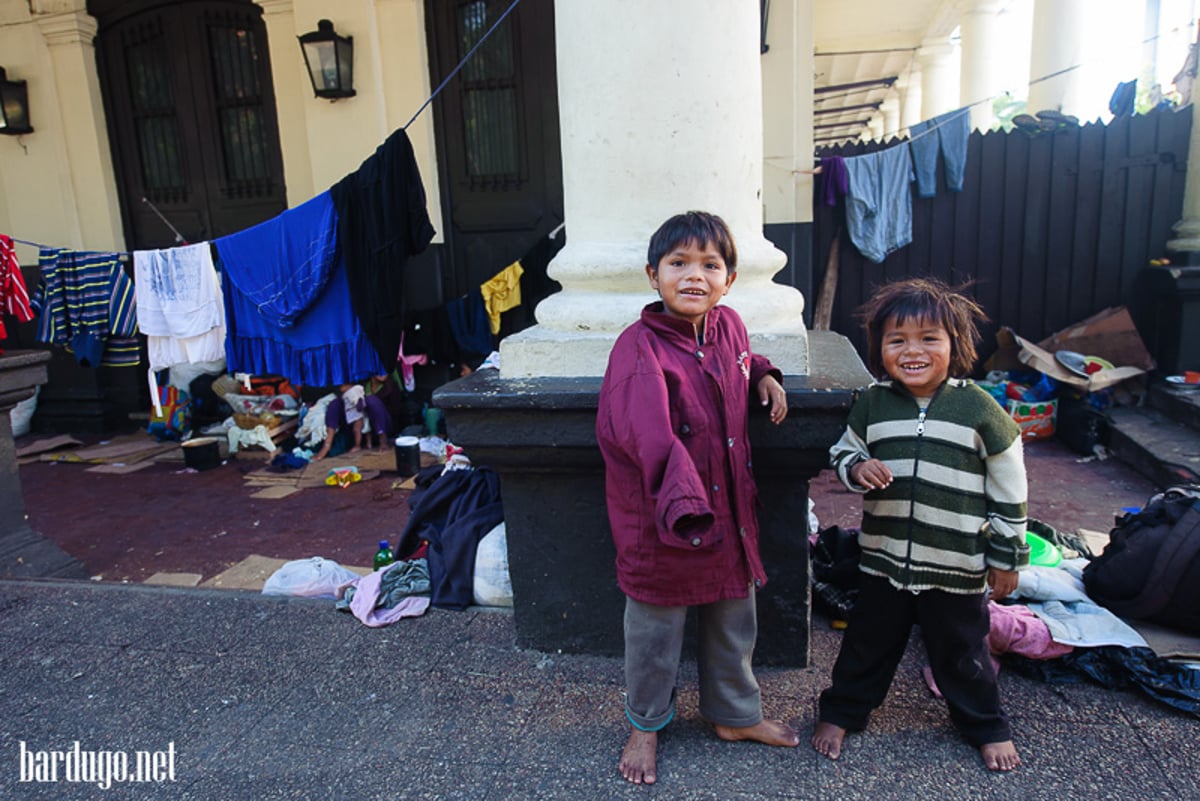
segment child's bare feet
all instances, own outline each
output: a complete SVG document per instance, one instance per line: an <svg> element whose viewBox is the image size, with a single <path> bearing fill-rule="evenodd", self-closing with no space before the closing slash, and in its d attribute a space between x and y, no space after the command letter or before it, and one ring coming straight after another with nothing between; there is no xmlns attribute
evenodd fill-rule
<svg viewBox="0 0 1200 801"><path fill-rule="evenodd" d="M846 730L829 722L822 721L817 724L810 742L813 748L819 753L833 760L838 760Z"/></svg>
<svg viewBox="0 0 1200 801"><path fill-rule="evenodd" d="M796 747L799 743L799 735L793 728L778 720L764 720L754 725L746 727L728 727L714 724L714 729L718 737L724 740L731 741L751 740L773 746Z"/></svg>
<svg viewBox="0 0 1200 801"><path fill-rule="evenodd" d="M986 766L990 770L1004 772L1011 771L1020 765L1021 761L1013 742L1011 740L1001 742L984 744L979 748Z"/></svg>
<svg viewBox="0 0 1200 801"><path fill-rule="evenodd" d="M621 774L629 782L636 784L653 784L656 780L656 757L657 733L632 729L630 736L623 750L618 767Z"/></svg>

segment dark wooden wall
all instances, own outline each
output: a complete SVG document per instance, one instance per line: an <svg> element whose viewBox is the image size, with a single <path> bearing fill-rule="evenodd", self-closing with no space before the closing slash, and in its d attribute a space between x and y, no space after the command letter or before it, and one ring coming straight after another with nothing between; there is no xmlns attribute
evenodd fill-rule
<svg viewBox="0 0 1200 801"><path fill-rule="evenodd" d="M844 200L835 207L821 205L819 180L814 201L813 297L808 298L809 315L817 302L833 237L840 236L838 280L830 328L847 336L865 354L860 326L854 312L880 283L911 276L934 276L952 283L973 282L972 292L991 318L981 346L981 360L994 352L996 328L1005 325L1034 342L1109 306L1133 305L1138 273L1151 259L1165 256L1172 225L1181 218L1192 110L1190 106L1143 115L1031 134L1021 130L971 133L962 192L947 192L939 157L936 197L919 199L913 183L913 241L877 264L863 257L850 242L844 226ZM896 140L886 143L854 144L822 149L817 156L850 156L906 144Z"/></svg>

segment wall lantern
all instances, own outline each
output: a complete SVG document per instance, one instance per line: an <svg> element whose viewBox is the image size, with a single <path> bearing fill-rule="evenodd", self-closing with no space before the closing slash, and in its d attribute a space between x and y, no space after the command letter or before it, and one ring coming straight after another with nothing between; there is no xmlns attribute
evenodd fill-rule
<svg viewBox="0 0 1200 801"><path fill-rule="evenodd" d="M5 70L0 66L0 134L18 135L32 132L34 128L30 124L26 81L7 81Z"/></svg>
<svg viewBox="0 0 1200 801"><path fill-rule="evenodd" d="M353 88L352 37L339 36L334 30L332 22L322 18L318 23L318 30L298 37L314 91L316 96L335 100L339 98L352 97L356 94Z"/></svg>

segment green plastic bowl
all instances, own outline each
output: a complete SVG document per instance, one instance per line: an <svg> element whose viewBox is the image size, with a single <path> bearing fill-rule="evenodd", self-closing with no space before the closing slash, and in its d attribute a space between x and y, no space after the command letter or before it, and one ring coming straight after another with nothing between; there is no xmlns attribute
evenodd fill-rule
<svg viewBox="0 0 1200 801"><path fill-rule="evenodd" d="M1030 563L1037 566L1054 567L1060 564L1062 560L1062 554L1058 547L1032 531L1026 531L1026 540L1030 548Z"/></svg>

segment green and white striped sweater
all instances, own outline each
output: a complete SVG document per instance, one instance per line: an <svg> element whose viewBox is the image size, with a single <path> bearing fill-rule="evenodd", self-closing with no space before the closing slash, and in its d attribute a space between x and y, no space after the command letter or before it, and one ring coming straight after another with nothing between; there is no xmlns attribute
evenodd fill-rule
<svg viewBox="0 0 1200 801"><path fill-rule="evenodd" d="M830 451L831 463L848 489L864 494L861 570L885 577L896 587L913 591L936 589L965 594L984 591L988 566L1013 571L1029 565L1029 548L1025 542L1027 482L1019 427L989 395L970 381L950 378L932 399L923 415L915 398L902 387L888 381L869 387L857 400L850 413L846 432ZM892 470L893 483L884 490L870 490L853 482L848 472L855 463L872 457L881 460Z"/></svg>

